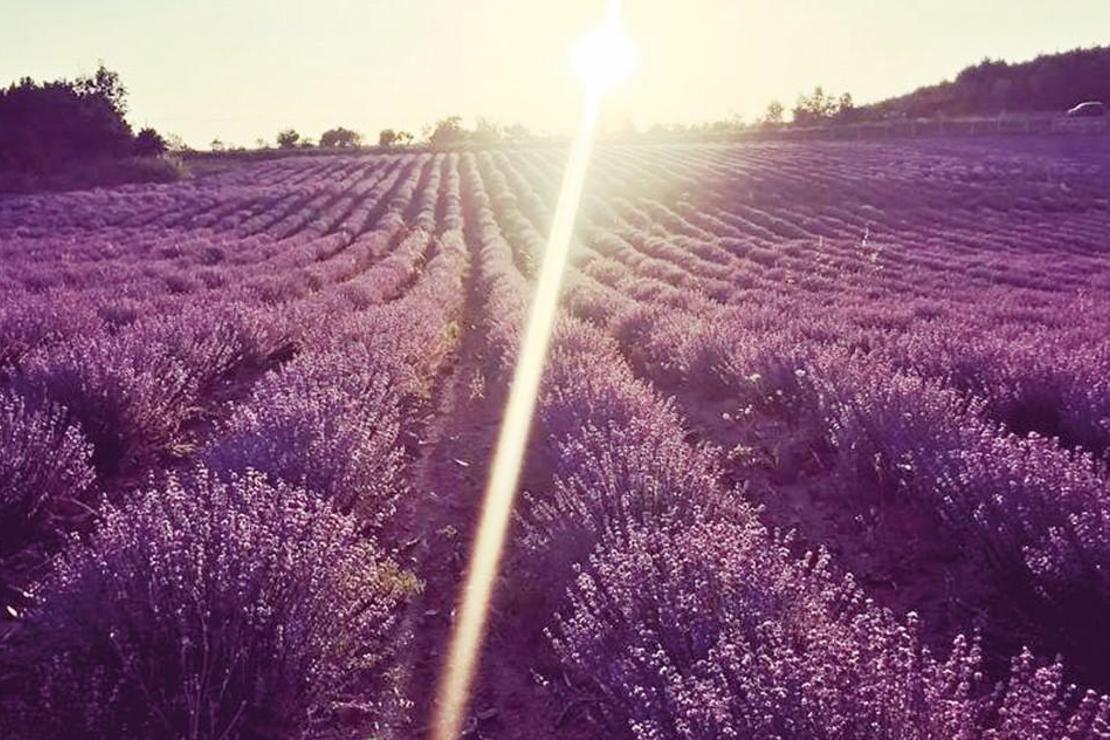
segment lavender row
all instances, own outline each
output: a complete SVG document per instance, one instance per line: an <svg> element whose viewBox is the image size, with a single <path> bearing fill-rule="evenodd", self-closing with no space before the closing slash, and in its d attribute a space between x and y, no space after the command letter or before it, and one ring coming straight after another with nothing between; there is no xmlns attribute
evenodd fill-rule
<svg viewBox="0 0 1110 740"><path fill-rule="evenodd" d="M405 431L414 422L438 365L450 351L461 307L466 254L457 231L433 236L405 221L429 225L437 209L438 178L420 179L431 192L417 191L419 171L412 168L400 189L389 186L373 232L362 241L317 260L283 259L239 290L225 289L219 303L180 301L174 315L133 316L111 329L57 336L48 331L12 355L7 382L19 394L6 403L5 439L29 452L14 461L14 488L4 481L5 501L25 523L39 519L52 503L26 494L31 484L56 497L85 494L96 472L101 479L148 470L148 483L99 503L91 537L69 543L45 579L33 584L27 609L0 660L0 682L5 684L5 731L47 736L78 730L93 735L279 735L312 733L336 720L336 706L355 701L374 732L402 719L406 707L388 672L406 642L395 621L405 600L420 587L365 533L386 528L395 498L404 491ZM247 397L226 407L222 399L241 395L244 382L252 386ZM303 290L301 276L315 274L317 289Z"/></svg>
<svg viewBox="0 0 1110 740"><path fill-rule="evenodd" d="M558 336L541 409L546 437L554 441L554 484L549 494L534 496L524 517L529 541L555 563L578 562L568 596L551 632L553 647L565 666L601 699L602 713L614 729L639 737L711 737L767 734L828 736L914 732L980 736L994 722L1009 730L996 702L1048 733L1083 732L1106 718L1110 702L1089 695L1073 715L1057 667L1035 671L1027 654L1016 663L1006 699L984 699L976 649L960 639L948 660L939 663L920 647L911 629L868 603L849 581L833 575L822 555L795 560L784 544L776 544L741 498L720 488L715 451L690 447L674 410L632 375L613 344L585 325L566 322ZM512 260L503 241L491 237L486 243L501 246L500 266L508 270Z"/></svg>

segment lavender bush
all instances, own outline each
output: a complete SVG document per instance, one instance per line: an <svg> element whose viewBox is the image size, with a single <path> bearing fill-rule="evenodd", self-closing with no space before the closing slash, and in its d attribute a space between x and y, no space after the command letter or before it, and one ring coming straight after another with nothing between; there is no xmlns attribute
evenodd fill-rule
<svg viewBox="0 0 1110 740"><path fill-rule="evenodd" d="M357 524L314 495L250 475L223 482L201 469L184 477L172 477L122 506L104 505L97 529L86 543L75 540L34 595L40 605L30 617L17 652L23 704L5 717L9 732L40 737L254 737L303 736L328 717L333 704L352 686L389 688L383 672L399 644L395 629L399 604L416 588L413 580L357 533Z"/></svg>
<svg viewBox="0 0 1110 740"><path fill-rule="evenodd" d="M356 508L366 520L379 525L392 513L394 502L403 487L399 441L401 398L396 388L395 373L375 355L349 347L346 351L305 355L257 383L250 400L236 409L203 457L214 470L237 472L253 470L265 473L272 482L282 481L324 496L343 512Z"/></svg>
<svg viewBox="0 0 1110 740"><path fill-rule="evenodd" d="M1000 698L983 679L978 647L958 638L946 659L936 658L918 642L913 614L904 625L871 605L853 585L832 575L825 557L812 555L794 565L786 551L750 524L715 522L680 528L631 528L626 537L610 539L583 565L550 637L557 654L584 684L598 693L602 716L617 735L643 738L797 737L834 738L1026 737L1062 738L1094 736L1110 723L1110 697L1080 696L1062 679L1060 665L1038 668L1027 653L1018 662Z"/></svg>
<svg viewBox="0 0 1110 740"><path fill-rule="evenodd" d="M67 422L57 410L7 392L0 392L0 489L0 557L11 554L21 546L35 538L57 504L80 496L92 483L94 475L89 463L90 448L78 429Z"/></svg>

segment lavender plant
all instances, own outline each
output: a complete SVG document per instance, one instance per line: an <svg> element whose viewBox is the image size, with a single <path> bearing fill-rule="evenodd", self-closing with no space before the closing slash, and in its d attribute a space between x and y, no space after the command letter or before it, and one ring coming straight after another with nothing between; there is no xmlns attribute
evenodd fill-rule
<svg viewBox="0 0 1110 740"><path fill-rule="evenodd" d="M372 354L350 346L347 350L305 355L259 382L248 402L238 406L203 456L212 469L229 472L259 471L275 482L280 481L320 494L342 511L357 509L366 520L379 526L392 513L395 499L404 487L401 477L402 452L399 442L401 399L392 369Z"/></svg>
<svg viewBox="0 0 1110 740"><path fill-rule="evenodd" d="M94 737L286 737L312 734L351 687L376 688L382 708L390 688L385 669L401 643L396 630L399 607L417 583L358 533L358 524L318 497L283 484L269 485L257 473L222 481L202 469L152 486L125 505L103 505L97 529L87 541L74 540L34 595L38 603L15 647L20 705L5 716L6 732L41 737L89 736Z"/></svg>
<svg viewBox="0 0 1110 740"><path fill-rule="evenodd" d="M78 497L93 483L94 475L89 463L91 450L79 430L67 422L58 410L8 392L0 392L0 531L0 557L11 554L38 536L57 505Z"/></svg>

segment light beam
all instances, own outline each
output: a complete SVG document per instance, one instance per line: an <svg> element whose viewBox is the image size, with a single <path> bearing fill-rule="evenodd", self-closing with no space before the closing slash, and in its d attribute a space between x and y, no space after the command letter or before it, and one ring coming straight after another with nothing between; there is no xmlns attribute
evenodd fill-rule
<svg viewBox="0 0 1110 740"><path fill-rule="evenodd" d="M507 402L488 481L480 522L470 557L467 576L452 635L451 645L439 687L432 727L434 740L454 740L460 734L488 617L489 605L499 566L537 402L545 362L557 314L560 289L585 180L603 93L630 73L633 61L630 42L619 31L619 0L610 0L606 23L586 36L575 52L575 66L584 83L585 93L579 129L572 143Z"/></svg>

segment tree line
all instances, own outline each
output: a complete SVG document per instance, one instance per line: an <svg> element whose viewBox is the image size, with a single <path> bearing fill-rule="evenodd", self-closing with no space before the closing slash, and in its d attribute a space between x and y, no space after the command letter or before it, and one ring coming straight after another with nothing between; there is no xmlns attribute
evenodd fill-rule
<svg viewBox="0 0 1110 740"><path fill-rule="evenodd" d="M750 123L739 118L689 125L657 125L641 133L630 126L621 136L661 136L676 137L728 133L750 129L849 123L897 118L929 118L1063 110L1086 100L1110 101L1110 47L1096 47L1037 57L1027 62L1014 64L988 58L961 71L954 80L919 89L909 94L860 107L849 93L833 94L820 86L798 98L790 111L780 100L770 102L763 114ZM0 172L47 173L64 170L78 163L158 158L168 150L188 149L179 139L146 127L135 133L127 120L127 90L117 73L100 64L92 75L39 83L26 77L0 91ZM461 117L453 114L423 128L420 138L404 129L386 128L378 133L377 146L387 148L423 143L435 147L490 144L495 142L534 140L539 138L520 124L504 126L480 117L472 129L465 128ZM363 135L353 128L338 126L322 133L317 142L290 128L278 132L273 144L256 139L255 149L356 148L365 145ZM232 147L215 138L208 147L214 151L242 151L247 147Z"/></svg>
<svg viewBox="0 0 1110 740"><path fill-rule="evenodd" d="M473 129L464 128L462 116L452 115L439 120L434 124L424 127L419 139L411 132L402 129L386 128L379 131L376 145L382 148L403 147L418 143L426 144L436 147L449 147L467 144L486 144L501 141L523 140L535 138L529 130L519 123L506 126L479 117ZM358 148L368 143L358 131L341 126L322 132L318 142L303 136L293 128L283 129L276 134L273 148L267 141L260 139L255 141L255 149L275 148L283 150L318 148ZM245 151L247 147L230 147L218 138L209 143L211 151Z"/></svg>
<svg viewBox="0 0 1110 740"><path fill-rule="evenodd" d="M1039 56L1034 60L1013 64L989 58L963 69L954 80L918 89L910 94L858 107L850 91L835 94L818 85L810 93L799 95L790 110L780 100L772 100L762 114L749 123L738 117L692 125L658 124L642 132L630 127L622 136L666 136L675 137L736 132L757 128L846 124L904 118L939 118L961 116L993 116L1005 113L1062 112L1081 102L1092 100L1110 103L1110 45ZM480 117L473 131L464 128L460 116L450 116L425 129L423 141L435 147L534 138L523 126L502 127ZM358 135L341 128L323 134L319 146L358 146L361 140ZM416 142L411 133L386 129L379 134L379 147L402 146ZM278 146L285 149L304 143L292 129L278 135Z"/></svg>
<svg viewBox="0 0 1110 740"><path fill-rule="evenodd" d="M21 172L50 172L79 161L136 157L156 157L167 150L166 140L153 128L143 128L135 134L127 120L127 91L118 74L101 64L93 74L70 81L64 79L40 83L26 77L0 91L0 169Z"/></svg>
<svg viewBox="0 0 1110 740"><path fill-rule="evenodd" d="M1019 63L987 58L961 71L954 80L921 88L913 92L868 106L867 115L872 118L906 117L921 118L964 116L988 116L1009 113L1060 112L1084 101L1098 101L1110 104L1110 46L1077 49L1062 53L1041 55L1030 61Z"/></svg>
<svg viewBox="0 0 1110 740"><path fill-rule="evenodd" d="M451 115L423 128L419 141L411 132L389 128L379 131L378 147L401 147L418 143L440 148L543 139L519 123L503 126L480 116L471 130L464 127L462 116ZM777 100L771 102L763 115L751 123L735 118L689 125L681 124L659 124L640 132L631 126L616 133L617 138L722 134L758 127L775 127L787 125L785 106ZM800 95L791 112L793 124L812 125L827 122L849 122L858 120L860 111L854 104L852 95L847 92L834 96L819 85L811 93ZM291 128L280 131L275 138L277 149L319 148L355 148L364 143L361 135L342 126L322 133L318 145ZM230 150L217 138L210 147L215 151L245 151L243 147ZM265 141L259 140L255 145L261 149L270 148Z"/></svg>

